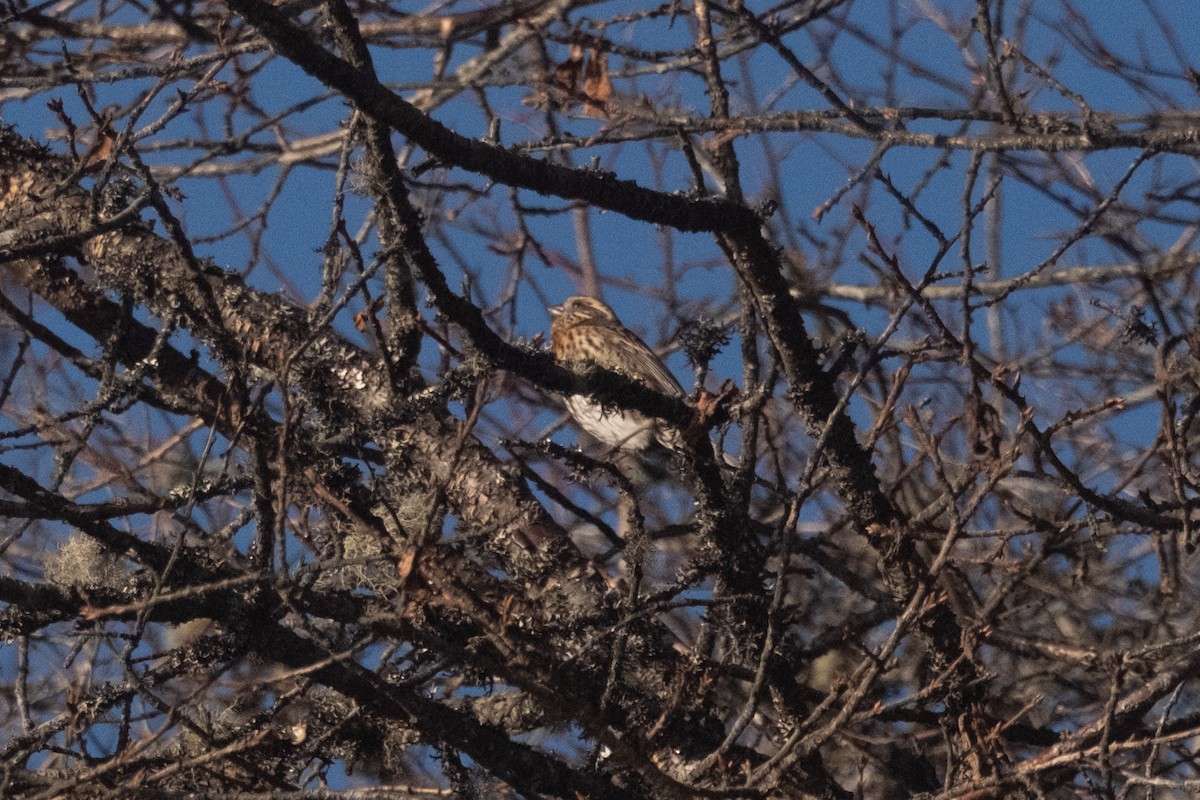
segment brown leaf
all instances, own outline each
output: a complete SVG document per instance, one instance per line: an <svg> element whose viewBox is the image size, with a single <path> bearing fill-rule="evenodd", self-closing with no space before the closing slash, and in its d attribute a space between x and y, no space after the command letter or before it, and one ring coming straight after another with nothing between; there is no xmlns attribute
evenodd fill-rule
<svg viewBox="0 0 1200 800"><path fill-rule="evenodd" d="M369 308L359 312L354 317L354 325L359 332L364 331L367 327L370 320L382 309L384 301L383 298L378 298L372 302Z"/></svg>
<svg viewBox="0 0 1200 800"><path fill-rule="evenodd" d="M111 156L116 137L109 126L105 124L98 133L96 137L82 158L84 170L89 170L93 167L103 163Z"/></svg>
<svg viewBox="0 0 1200 800"><path fill-rule="evenodd" d="M608 108L608 103L613 94L613 89L607 66L607 53L592 47L584 73L583 92L586 99L584 112L588 116L605 118L609 117Z"/></svg>
<svg viewBox="0 0 1200 800"><path fill-rule="evenodd" d="M416 555L415 550L409 549L403 555L397 566L397 572L399 579L402 583L406 581L412 573L416 562Z"/></svg>

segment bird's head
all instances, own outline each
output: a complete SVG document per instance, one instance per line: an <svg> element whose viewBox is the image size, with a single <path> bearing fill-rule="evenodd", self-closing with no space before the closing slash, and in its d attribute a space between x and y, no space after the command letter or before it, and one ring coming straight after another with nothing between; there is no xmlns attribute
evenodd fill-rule
<svg viewBox="0 0 1200 800"><path fill-rule="evenodd" d="M548 310L552 318L562 320L571 324L575 324L593 320L602 320L610 322L617 322L617 317L611 308L601 301L587 296L578 295L567 298L561 305L550 307Z"/></svg>

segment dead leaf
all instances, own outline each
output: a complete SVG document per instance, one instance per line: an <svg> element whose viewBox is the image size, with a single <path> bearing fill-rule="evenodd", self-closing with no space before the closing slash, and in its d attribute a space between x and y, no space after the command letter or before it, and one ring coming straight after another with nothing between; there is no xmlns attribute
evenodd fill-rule
<svg viewBox="0 0 1200 800"><path fill-rule="evenodd" d="M116 138L109 126L105 124L100 130L92 143L82 158L84 170L88 170L107 161L111 155Z"/></svg>
<svg viewBox="0 0 1200 800"><path fill-rule="evenodd" d="M365 330L370 322L378 312L382 309L384 302L383 298L377 298L371 304L369 308L359 312L354 317L354 324L357 330L361 332Z"/></svg>
<svg viewBox="0 0 1200 800"><path fill-rule="evenodd" d="M583 92L586 99L584 112L588 116L605 118L609 117L608 104L613 95L613 89L607 66L607 53L592 47L584 73Z"/></svg>
<svg viewBox="0 0 1200 800"><path fill-rule="evenodd" d="M400 561L397 565L397 574L401 583L405 583L413 571L416 561L416 555L415 550L410 549L403 554Z"/></svg>

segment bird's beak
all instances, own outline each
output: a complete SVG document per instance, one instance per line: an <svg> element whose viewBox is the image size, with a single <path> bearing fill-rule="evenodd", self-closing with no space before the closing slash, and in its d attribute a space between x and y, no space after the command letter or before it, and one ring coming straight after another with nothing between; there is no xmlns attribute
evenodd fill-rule
<svg viewBox="0 0 1200 800"><path fill-rule="evenodd" d="M556 317L562 314L564 309L562 305L558 305L556 306L552 306L547 309L548 312L552 318Z"/></svg>

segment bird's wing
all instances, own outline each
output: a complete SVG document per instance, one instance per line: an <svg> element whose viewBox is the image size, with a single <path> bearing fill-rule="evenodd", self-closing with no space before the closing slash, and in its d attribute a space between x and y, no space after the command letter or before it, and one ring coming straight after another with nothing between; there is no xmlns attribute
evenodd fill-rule
<svg viewBox="0 0 1200 800"><path fill-rule="evenodd" d="M638 339L633 333L629 332L628 338L622 340L620 348L622 352L619 362L626 365L625 371L633 377L643 382L650 387L664 394L684 397L687 393L679 382L652 350Z"/></svg>

